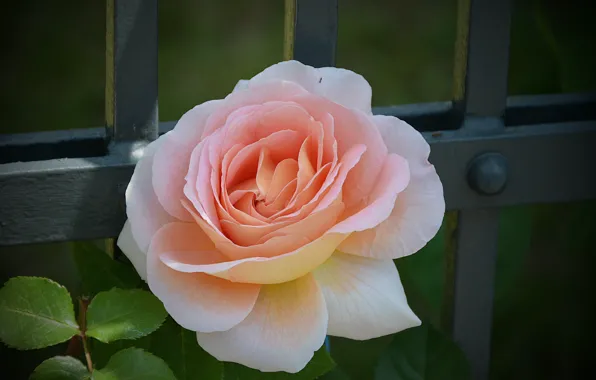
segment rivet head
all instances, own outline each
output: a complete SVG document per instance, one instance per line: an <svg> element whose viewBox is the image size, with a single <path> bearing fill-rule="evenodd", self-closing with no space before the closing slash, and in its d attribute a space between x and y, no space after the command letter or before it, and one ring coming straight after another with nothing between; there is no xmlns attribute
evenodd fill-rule
<svg viewBox="0 0 596 380"><path fill-rule="evenodd" d="M476 157L471 161L468 169L467 178L469 186L477 192L483 195L495 195L500 193L505 189L508 178L508 167L506 158L502 154L490 152L482 154Z"/></svg>

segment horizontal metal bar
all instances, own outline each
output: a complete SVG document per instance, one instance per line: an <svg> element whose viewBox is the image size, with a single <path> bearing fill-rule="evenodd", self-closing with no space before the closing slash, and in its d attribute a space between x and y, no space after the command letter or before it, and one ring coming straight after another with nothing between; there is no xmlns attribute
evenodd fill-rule
<svg viewBox="0 0 596 380"><path fill-rule="evenodd" d="M397 117L407 122L421 132L432 131L457 129L460 125L462 120L459 114L454 110L453 103L448 100L443 102L439 102L399 105L395 106L373 107L373 113L376 115L388 115Z"/></svg>
<svg viewBox="0 0 596 380"><path fill-rule="evenodd" d="M442 180L448 209L482 208L533 203L575 201L596 198L596 178L593 174L593 164L596 160L596 121L512 127L504 129L504 133L472 137L463 130L424 133L431 146L431 158ZM130 155L112 151L110 155L103 157L59 159L37 162L19 162L0 165L0 245L8 245L112 237L118 234L125 218L123 193L133 172L134 162ZM504 192L493 196L482 196L470 189L466 180L467 167L474 157L485 152L501 152L509 162L509 180ZM481 119L472 122L495 122ZM170 123L162 126L164 130L171 127Z"/></svg>
<svg viewBox="0 0 596 380"><path fill-rule="evenodd" d="M133 171L134 163L121 155L109 155L104 157L60 159L36 162L22 162L0 165L0 191L2 195L0 206L0 245L8 245L115 237L125 221L124 193Z"/></svg>
<svg viewBox="0 0 596 380"><path fill-rule="evenodd" d="M95 157L107 154L107 150L106 133L105 128L87 128L83 129L65 130L0 135L0 164L21 161L37 161L69 157Z"/></svg>
<svg viewBox="0 0 596 380"><path fill-rule="evenodd" d="M435 165L443 183L448 209L481 208L536 203L566 202L596 198L596 178L593 174L593 164L596 160L596 121L532 125L506 128L502 133L479 136L467 134L464 130L448 131L426 135L431 145L431 160ZM497 195L488 196L479 194L470 188L466 176L470 161L479 155L488 152L497 152L502 154L508 162L508 181L504 190ZM491 119L468 122L491 123Z"/></svg>
<svg viewBox="0 0 596 380"><path fill-rule="evenodd" d="M107 153L105 144L106 134L103 128L86 128L88 129L67 130L0 135L0 164L21 161L36 161L63 158L75 158L101 156ZM517 125L542 124L569 121L596 120L596 93L586 94L567 94L518 96L510 97L507 102L505 125ZM408 122L420 131L441 131L459 128L461 120L458 121L451 102L435 102L382 107L373 107L373 113L396 116ZM160 135L174 128L176 121L160 122L159 129Z"/></svg>
<svg viewBox="0 0 596 380"><path fill-rule="evenodd" d="M533 124L566 122L571 121L596 120L596 93L570 93L566 94L526 95L516 96L512 96L507 99L507 108L505 112L505 125L509 126Z"/></svg>

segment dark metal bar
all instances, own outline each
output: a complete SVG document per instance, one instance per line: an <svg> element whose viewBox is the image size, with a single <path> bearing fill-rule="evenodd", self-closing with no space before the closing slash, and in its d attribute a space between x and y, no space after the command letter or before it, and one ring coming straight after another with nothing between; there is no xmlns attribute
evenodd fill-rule
<svg viewBox="0 0 596 380"><path fill-rule="evenodd" d="M37 162L20 162L0 166L0 187L2 194L0 205L0 245L8 245L103 238L110 238L118 235L125 220L124 193L133 171L134 163L127 158L112 153L110 156L90 158L61 159Z"/></svg>
<svg viewBox="0 0 596 380"><path fill-rule="evenodd" d="M447 102L439 102L379 107L372 107L373 114L389 115L397 117L407 122L421 132L436 131L453 130L459 128L461 121L453 107L453 103L449 101Z"/></svg>
<svg viewBox="0 0 596 380"><path fill-rule="evenodd" d="M497 252L499 210L495 208L488 209L474 209L459 213L457 233L457 258L455 271L456 277L454 292L453 319L453 331L454 337L465 353L470 363L473 379L488 379L488 371L490 364L490 332L492 328L493 298L493 293Z"/></svg>
<svg viewBox="0 0 596 380"><path fill-rule="evenodd" d="M593 166L596 161L596 121L579 122L512 127L505 129L501 134L482 136L470 136L460 131L449 131L425 134L431 145L431 154L430 161L434 163L443 183L448 210L494 207L537 203L565 202L596 198L596 178L593 174ZM476 157L487 152L500 152L507 160L509 169L507 186L501 193L490 196L479 194L469 186L467 175L471 161Z"/></svg>
<svg viewBox="0 0 596 380"><path fill-rule="evenodd" d="M441 176L448 198L455 189L473 199L487 199L486 203L474 209L463 210L457 214L448 214L447 219L457 219L455 240L446 255L455 263L447 267L454 269L448 275L452 280L453 291L447 293L453 295L451 327L454 340L458 343L470 361L472 380L483 380L489 378L492 316L496 264L499 210L485 206L494 206L497 198L510 196L514 181L520 182L520 176L534 177L533 168L526 164L533 161L526 149L528 141L520 137L515 143L526 143L518 146L523 158L505 146L484 146L482 151L477 149L481 144L468 145L467 163ZM512 132L505 131L503 117L506 109L509 50L510 16L510 0L460 0L456 51L455 80L455 108L460 111L463 119L461 134L472 136L497 136L500 140ZM539 149L556 148L548 138ZM461 155L466 148L465 144L452 154ZM514 167L515 174L508 173L508 166ZM508 161L514 157L516 162L508 165ZM544 159L549 153L542 151L541 155ZM525 193L525 189L517 188L518 193ZM442 165L442 160L435 163Z"/></svg>
<svg viewBox="0 0 596 380"><path fill-rule="evenodd" d="M107 153L105 141L106 137L105 128L88 128L86 129L64 130L54 131L0 135L0 164L19 161L37 161L60 158L73 157L92 157L105 155Z"/></svg>
<svg viewBox="0 0 596 380"><path fill-rule="evenodd" d="M157 17L158 13L157 0L107 0L106 32L106 124L108 136L117 141L153 140L157 138L158 128L158 113L157 109L158 91L157 71L158 59L157 53L158 37Z"/></svg>
<svg viewBox="0 0 596 380"><path fill-rule="evenodd" d="M306 64L316 67L324 67L335 66L335 58L337 41L338 19L338 0L296 0L296 11L294 37L294 59Z"/></svg>
<svg viewBox="0 0 596 380"><path fill-rule="evenodd" d="M19 161L37 161L60 158L76 158L101 156L106 154L104 141L106 137L105 128L88 128L86 129L66 130L0 135L0 164ZM505 125L510 126L556 123L568 121L579 121L596 120L596 94L565 94L518 96L508 98ZM441 131L457 129L459 125L455 117L452 102L436 102L372 108L374 114L392 115L406 121L422 132L434 131L440 135ZM176 121L159 123L159 133L162 134L172 129Z"/></svg>
<svg viewBox="0 0 596 380"><path fill-rule="evenodd" d="M576 201L596 198L596 178L593 174L593 164L596 160L596 122L592 121L506 128L502 134L479 136L471 136L463 130L435 132L424 135L431 145L431 158L443 182L448 210L482 208L522 204ZM59 159L39 162L19 162L0 165L0 246L43 242L116 237L124 221L124 192L134 167L134 159L113 149L107 157ZM501 152L509 162L509 182L502 193L492 196L480 195L468 187L466 172L471 159L486 151ZM477 251L475 257L479 260L486 260L486 251ZM162 123L162 132L171 129L174 123ZM459 278L458 284L466 284L465 276ZM479 298L483 290L474 285Z"/></svg>
<svg viewBox="0 0 596 380"><path fill-rule="evenodd" d="M596 120L596 93L584 93L574 94L558 94L514 96L507 98L507 108L505 112L505 125L511 126L520 125L550 123L589 120Z"/></svg>
<svg viewBox="0 0 596 380"><path fill-rule="evenodd" d="M455 100L461 102L466 114L472 116L502 116L505 109L507 93L507 74L509 59L510 13L510 0L459 0L458 39L456 48L455 83L456 87Z"/></svg>

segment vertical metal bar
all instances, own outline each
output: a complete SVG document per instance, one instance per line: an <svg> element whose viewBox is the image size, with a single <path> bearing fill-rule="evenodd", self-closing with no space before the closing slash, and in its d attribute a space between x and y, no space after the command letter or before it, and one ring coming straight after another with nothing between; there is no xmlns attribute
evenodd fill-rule
<svg viewBox="0 0 596 380"><path fill-rule="evenodd" d="M499 209L474 209L459 212L458 219L455 270L453 314L452 326L453 338L460 346L466 355L470 363L472 379L477 380L488 379L489 375L492 320L494 292L494 282L497 252Z"/></svg>
<svg viewBox="0 0 596 380"><path fill-rule="evenodd" d="M106 0L106 71L105 108L106 130L112 153L120 154L135 160L142 156L142 152L147 143L158 138L158 0ZM103 242L109 255L113 257L118 250L113 239L107 239ZM126 185L122 184L120 188L123 198Z"/></svg>
<svg viewBox="0 0 596 380"><path fill-rule="evenodd" d="M470 134L497 133L504 128L503 117L506 104L510 16L510 0L460 0L455 62L455 106L464 118L463 129ZM457 215L448 215L448 221L452 218L457 224L453 236L455 240L451 246L454 251L452 279L452 314L450 323L454 340L459 344L470 361L472 379L488 379L489 375L494 286L497 253L499 208L461 210ZM491 178L484 178L486 183L492 183Z"/></svg>
<svg viewBox="0 0 596 380"><path fill-rule="evenodd" d="M510 0L458 0L458 27L455 58L455 100L460 104L467 115L474 116L502 117L506 106L510 32Z"/></svg>
<svg viewBox="0 0 596 380"><path fill-rule="evenodd" d="M338 0L294 0L296 3L295 22L294 39L294 59L306 64L316 67L327 67L335 65L335 59L337 39Z"/></svg>
<svg viewBox="0 0 596 380"><path fill-rule="evenodd" d="M109 137L116 141L155 140L158 135L158 115L157 48L158 44L157 21L157 0L107 0L106 37L106 89L105 100L106 126Z"/></svg>

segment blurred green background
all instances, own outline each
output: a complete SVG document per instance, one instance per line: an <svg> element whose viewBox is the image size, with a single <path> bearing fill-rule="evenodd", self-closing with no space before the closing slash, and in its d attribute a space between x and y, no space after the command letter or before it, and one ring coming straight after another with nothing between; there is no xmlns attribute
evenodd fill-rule
<svg viewBox="0 0 596 380"><path fill-rule="evenodd" d="M583 379L590 369L591 348L596 337L594 325L595 282L592 278L596 262L594 244L596 201L567 204L519 206L502 209L493 333L492 379ZM105 62L105 5L103 0L73 1L24 0L6 5L1 26L4 38L1 76L2 133L94 127L103 125ZM238 79L250 77L282 58L283 26L283 0L180 0L159 2L159 119L174 120L195 104L229 94ZM457 0L340 0L337 65L363 74L372 85L374 106L444 100L451 98ZM586 1L516 0L513 9L509 78L509 94L531 94L587 91L596 89L596 70L594 6ZM412 305L423 319L439 327L444 286L444 237L442 232L421 252L397 262ZM5 248L0 255L0 282L14 275L38 275L53 278L76 292L79 282L70 255L68 243ZM385 339L363 342L334 339L333 354L342 369L351 379L372 379L379 351L389 342ZM0 345L0 361L12 373L28 373L49 351L20 353Z"/></svg>

